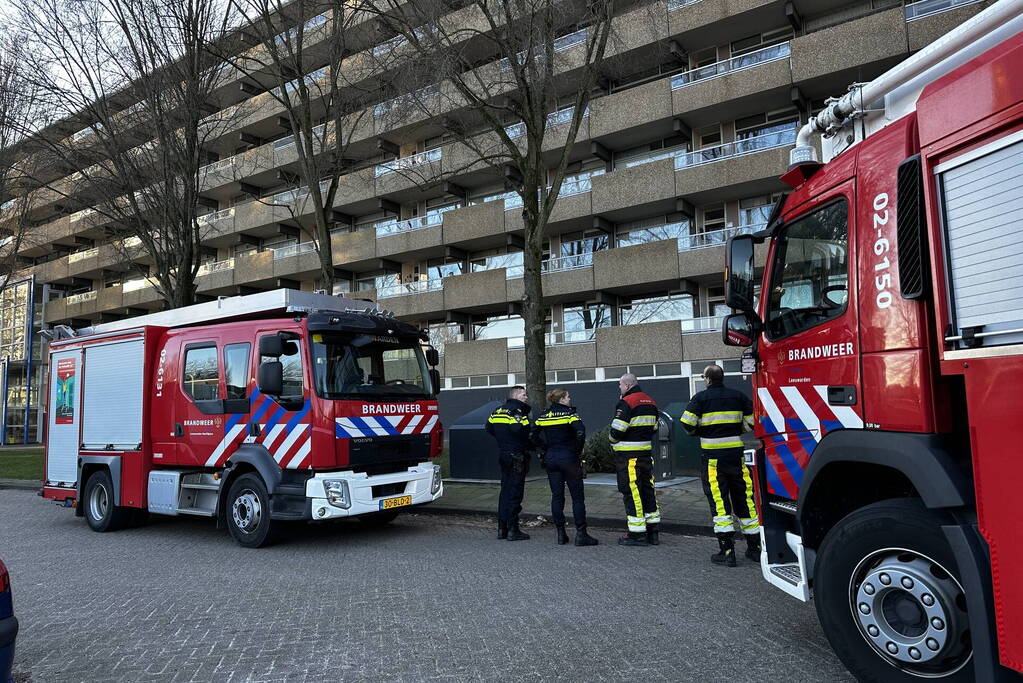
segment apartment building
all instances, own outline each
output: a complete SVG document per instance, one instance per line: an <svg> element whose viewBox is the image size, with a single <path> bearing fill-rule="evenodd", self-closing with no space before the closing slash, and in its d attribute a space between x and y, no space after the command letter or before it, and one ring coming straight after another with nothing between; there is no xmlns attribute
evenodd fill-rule
<svg viewBox="0 0 1023 683"><path fill-rule="evenodd" d="M610 380L629 369L659 401L686 401L705 362L718 360L739 382L737 351L721 344L723 244L731 234L761 229L784 187L780 180L799 125L852 82L870 79L986 7L988 0L656 0L625 5L616 19L616 74L591 101L550 225L544 265L544 291L551 305L547 351L549 383L570 386L578 401L608 403ZM443 357L443 419L447 421L523 379L522 323L517 313L522 296L522 225L517 194L485 174L464 172L454 141L436 136L425 119L395 123L388 115L396 100L382 97L364 119L361 165L343 178L334 208L333 261L346 280L334 290L373 300L402 318L428 328ZM318 255L293 226L306 194L281 171L296 162L295 139L278 121L284 112L268 96L240 83L243 75L225 67L221 90L230 106L260 98L267 102L239 120L236 131L218 142L202 188L210 211L200 219L208 233L197 286L204 297L231 295L285 286L313 290L320 288ZM148 280L125 275L124 254L138 245L110 242L100 216L88 209L67 215L57 200L36 202L47 244L26 245L20 255L32 264L25 273L37 295L26 298L26 325L82 324L157 310L162 303ZM364 49L373 55L402 48L402 42L367 24ZM552 151L565 143L561 128L572 112L562 109L549 114L546 144ZM398 171L414 168L451 182L424 189ZM580 49L586 26L568 28L556 47L560 51ZM325 19L307 19L307 41ZM4 435L5 441L30 437L31 429Z"/></svg>

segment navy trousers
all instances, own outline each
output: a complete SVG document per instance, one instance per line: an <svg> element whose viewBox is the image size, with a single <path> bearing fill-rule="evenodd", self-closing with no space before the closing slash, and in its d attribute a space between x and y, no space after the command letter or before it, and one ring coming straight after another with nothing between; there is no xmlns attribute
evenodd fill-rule
<svg viewBox="0 0 1023 683"><path fill-rule="evenodd" d="M548 453L546 460L546 467L552 495L551 504L552 517L556 525L561 526L566 525L566 519L564 514L565 498L565 486L567 485L572 498L573 518L576 527L586 526L586 515L584 497L584 486L581 465L575 456L561 457Z"/></svg>
<svg viewBox="0 0 1023 683"><path fill-rule="evenodd" d="M525 480L529 467L528 456L524 453L501 452L499 456L499 463L502 475L499 498L498 519L503 522L510 522L518 517L521 512Z"/></svg>

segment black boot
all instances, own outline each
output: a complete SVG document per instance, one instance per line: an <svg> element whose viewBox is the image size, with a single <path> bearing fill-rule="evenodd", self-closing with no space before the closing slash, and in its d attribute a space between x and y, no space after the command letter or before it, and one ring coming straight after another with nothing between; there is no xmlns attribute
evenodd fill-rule
<svg viewBox="0 0 1023 683"><path fill-rule="evenodd" d="M759 534L750 534L745 536L746 546L745 556L750 560L759 564L761 560L761 543Z"/></svg>
<svg viewBox="0 0 1023 683"><path fill-rule="evenodd" d="M618 539L618 544L625 546L649 546L645 532L630 532Z"/></svg>
<svg viewBox="0 0 1023 683"><path fill-rule="evenodd" d="M654 524L648 523L647 525L646 540L649 545L659 545L658 524Z"/></svg>
<svg viewBox="0 0 1023 683"><path fill-rule="evenodd" d="M565 525L561 524L562 525L556 525L557 539L557 545L563 545L568 544L569 538L566 532Z"/></svg>
<svg viewBox="0 0 1023 683"><path fill-rule="evenodd" d="M723 534L716 534L719 545L719 552L711 556L712 563L726 566L727 567L736 567L737 565L734 548L734 540L731 533Z"/></svg>
<svg viewBox="0 0 1023 683"><path fill-rule="evenodd" d="M507 539L508 535L508 525L506 521L499 520L498 525L498 533L497 538L502 540Z"/></svg>
<svg viewBox="0 0 1023 683"><path fill-rule="evenodd" d="M509 523L509 530L507 538L510 541L528 540L530 536L519 529L519 520L516 518Z"/></svg>
<svg viewBox="0 0 1023 683"><path fill-rule="evenodd" d="M598 545L599 541L588 534L586 524L577 526L576 531L577 531L574 542L575 546L591 546Z"/></svg>

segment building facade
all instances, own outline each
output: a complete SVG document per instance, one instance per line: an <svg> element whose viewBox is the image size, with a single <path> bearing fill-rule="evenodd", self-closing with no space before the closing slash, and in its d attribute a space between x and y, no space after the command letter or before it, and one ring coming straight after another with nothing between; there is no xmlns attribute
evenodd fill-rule
<svg viewBox="0 0 1023 683"><path fill-rule="evenodd" d="M665 393L687 399L706 361L722 361L727 372L738 374L737 350L721 344L723 244L731 234L761 229L785 185L780 182L798 126L851 83L872 78L984 8L989 2L954 0L802 0L661 0L626 5L615 20L617 74L591 101L549 229L543 288L551 306L547 355L550 384L582 384L580 395L626 371L655 380ZM445 420L462 406L481 402L524 380L522 323L515 310L523 295L520 215L517 194L479 174L458 175L453 141L429 132L429 120L391 125L388 100L380 98L363 127L368 156L342 180L334 208L340 218L331 245L335 265L351 276L335 293L352 292L427 328L443 356ZM207 229L207 254L198 279L199 293L212 297L286 286L318 290L319 262L313 247L281 223L294 217L267 202L292 204L300 222L302 195L281 171L296 163L295 140L279 122L284 112L267 93L254 93L230 67L223 72L222 101L231 107L244 101L259 104L219 145L202 187L211 211L200 220ZM88 209L65 215L56 200L39 208L47 241L22 249L43 301L37 301L43 323L72 325L157 310L162 305L149 281L124 275L125 244L110 244L100 216ZM450 182L424 190L394 168L426 167ZM565 110L551 112L546 144L552 151L564 144ZM365 51L400 49L399 42L367 24ZM582 49L572 37L587 28L571 27L557 49ZM321 21L310 21L306 40L314 39Z"/></svg>

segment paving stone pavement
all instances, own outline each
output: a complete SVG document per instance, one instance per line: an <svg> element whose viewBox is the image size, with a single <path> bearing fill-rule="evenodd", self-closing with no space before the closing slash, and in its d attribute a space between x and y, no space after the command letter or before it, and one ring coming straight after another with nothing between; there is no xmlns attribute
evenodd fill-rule
<svg viewBox="0 0 1023 683"><path fill-rule="evenodd" d="M492 522L471 517L407 514L386 529L370 530L355 522L294 527L280 545L260 550L241 549L209 521L196 518L167 519L118 533L96 534L71 513L24 491L0 490L0 554L11 571L17 613L22 624L15 665L17 681L474 681L487 680L526 681L850 681L820 632L813 609L763 584L756 566L744 561L736 570L711 566L706 559L715 546L710 538L665 534L660 548L622 548L614 544L611 530L594 530L605 544L594 548L557 547L550 527L535 528L531 541L512 543L492 539Z"/></svg>

